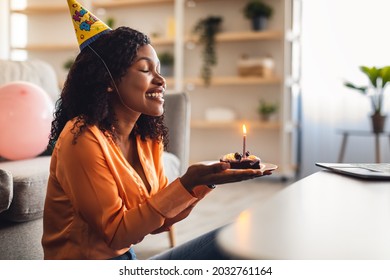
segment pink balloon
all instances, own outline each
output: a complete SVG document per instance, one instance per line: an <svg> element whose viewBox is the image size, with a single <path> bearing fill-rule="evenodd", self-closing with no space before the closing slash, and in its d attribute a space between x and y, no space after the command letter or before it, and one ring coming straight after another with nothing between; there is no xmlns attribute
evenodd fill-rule
<svg viewBox="0 0 390 280"><path fill-rule="evenodd" d="M27 82L20 81L8 83L0 87L0 156L12 160L17 160L31 158L36 156L43 152L47 147L53 116L54 105L46 92L37 85Z"/></svg>

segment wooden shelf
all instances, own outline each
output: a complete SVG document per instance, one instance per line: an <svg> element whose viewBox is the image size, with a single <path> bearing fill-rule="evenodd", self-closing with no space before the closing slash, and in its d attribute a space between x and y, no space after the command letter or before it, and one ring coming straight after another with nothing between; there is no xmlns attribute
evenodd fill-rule
<svg viewBox="0 0 390 280"><path fill-rule="evenodd" d="M239 86L260 85L276 85L281 83L280 79L276 77L269 78L255 77L246 77L231 76L227 77L213 77L212 80L211 85L216 86ZM186 78L184 81L185 84L190 85L200 86L204 86L204 81L199 78ZM175 81L174 77L165 77L167 83L170 87L174 86Z"/></svg>
<svg viewBox="0 0 390 280"><path fill-rule="evenodd" d="M256 34L256 32L236 32L234 33L227 33L221 35L220 39L217 38L219 42L234 42L234 41L238 42L248 40L267 40L272 38L276 38L277 31L273 34L268 34L269 32L257 32L260 34ZM23 47L13 47L13 49L17 49L32 50L36 51L39 50L60 50L73 49L76 47L72 45L56 44L47 45L43 44L33 44L35 45L30 45ZM156 47L161 46L165 46L174 45L175 41L175 38L161 37L157 37L155 38L151 37L152 45ZM195 39L187 39L187 43L192 41ZM268 33L264 35L263 33Z"/></svg>
<svg viewBox="0 0 390 280"><path fill-rule="evenodd" d="M238 42L247 41L268 40L279 40L283 39L283 33L279 31L257 31L259 32L251 31L240 31L238 32L226 32L220 33L216 35L216 42ZM186 40L186 42L196 42L198 41L197 36L188 36Z"/></svg>
<svg viewBox="0 0 390 280"><path fill-rule="evenodd" d="M233 33L220 34L220 37L217 37L217 41L222 42L234 42L234 41L238 42L248 40L266 40L275 39L279 37L278 32L237 32ZM54 50L75 49L70 45L46 45L42 44L40 45L31 45L24 47L17 47L13 49L37 50ZM157 37L155 38L151 37L152 45L155 46L160 46L173 45L175 42L175 38L161 37ZM188 39L187 42L193 41L195 39Z"/></svg>
<svg viewBox="0 0 390 280"><path fill-rule="evenodd" d="M73 50L77 50L78 47L76 43L72 44L30 44L26 46L16 46L11 48L14 50L18 50L37 51L56 51ZM153 46L159 46L170 45L174 43L174 39L172 38L156 38L152 39Z"/></svg>
<svg viewBox="0 0 390 280"><path fill-rule="evenodd" d="M198 3L201 2L210 2L223 1L227 1L225 0L195 0L194 2Z"/></svg>
<svg viewBox="0 0 390 280"><path fill-rule="evenodd" d="M259 121L236 120L234 121L217 121L197 120L192 120L191 123L191 128L205 129L228 128L234 128L241 127L244 122L248 128L255 129L279 129L282 125L278 122L274 121L264 122L259 120Z"/></svg>
<svg viewBox="0 0 390 280"><path fill-rule="evenodd" d="M91 2L92 8L115 8L137 6L151 5L164 4L174 4L174 0L118 0L114 1L108 0L96 0ZM16 8L9 10L13 13L18 13L31 15L32 14L53 13L57 13L68 12L68 6L63 4L50 4L48 5L37 4L29 6L22 9Z"/></svg>
<svg viewBox="0 0 390 280"><path fill-rule="evenodd" d="M277 31L263 31L259 32L249 31L245 31L243 32L228 32L217 34L216 38L217 42L232 42L260 40L278 40L283 38L282 33L283 32Z"/></svg>
<svg viewBox="0 0 390 280"><path fill-rule="evenodd" d="M30 15L34 14L51 13L58 13L67 12L68 10L68 6L63 4L56 4L44 5L40 4L42 5L37 5L27 6L26 8L20 9L11 9L10 11L13 13L18 13Z"/></svg>
<svg viewBox="0 0 390 280"><path fill-rule="evenodd" d="M276 77L269 78L255 77L246 77L231 76L227 77L213 77L210 86L238 86L261 85L276 85L281 83L280 79ZM185 84L190 85L200 86L204 86L204 81L199 78L186 78L184 81ZM175 80L173 77L165 77L166 81L169 86L172 87L174 86Z"/></svg>
<svg viewBox="0 0 390 280"><path fill-rule="evenodd" d="M175 40L174 38L170 38L166 37L167 38L159 37L150 37L151 41L153 46L158 46L173 45Z"/></svg>
<svg viewBox="0 0 390 280"><path fill-rule="evenodd" d="M92 6L95 8L118 8L122 7L139 6L151 5L166 4L174 4L174 0L118 0L114 1L104 0L96 0L92 2Z"/></svg>
<svg viewBox="0 0 390 280"><path fill-rule="evenodd" d="M261 77L249 77L229 76L226 76L222 77L212 77L211 80L210 86L214 86L235 85L239 86L252 85L272 85L279 84L281 83L281 79L277 77L271 77L267 78ZM198 86L204 86L204 83L202 79L198 78L186 78L185 81L186 84L190 84Z"/></svg>
<svg viewBox="0 0 390 280"><path fill-rule="evenodd" d="M72 43L74 44L30 44L26 46L20 47L22 46L14 46L10 48L13 50L17 50L36 51L75 51L79 48L78 47L76 43Z"/></svg>

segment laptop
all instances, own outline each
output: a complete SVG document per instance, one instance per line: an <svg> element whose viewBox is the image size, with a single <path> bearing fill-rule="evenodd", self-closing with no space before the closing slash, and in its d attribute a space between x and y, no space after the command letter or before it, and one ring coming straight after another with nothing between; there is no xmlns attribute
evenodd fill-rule
<svg viewBox="0 0 390 280"><path fill-rule="evenodd" d="M390 163L315 163L316 166L321 167L334 172L343 174L359 178L378 180L390 180Z"/></svg>

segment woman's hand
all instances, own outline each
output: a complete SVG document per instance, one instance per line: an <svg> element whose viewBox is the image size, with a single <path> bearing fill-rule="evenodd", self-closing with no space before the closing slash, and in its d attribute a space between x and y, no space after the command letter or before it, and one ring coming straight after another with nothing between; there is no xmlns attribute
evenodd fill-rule
<svg viewBox="0 0 390 280"><path fill-rule="evenodd" d="M191 192L194 187L200 185L208 185L217 184L215 185L237 182L271 174L270 171L263 172L259 169L230 169L230 163L220 162L209 165L201 164L195 164L189 167L187 171L180 179L181 183L187 190Z"/></svg>

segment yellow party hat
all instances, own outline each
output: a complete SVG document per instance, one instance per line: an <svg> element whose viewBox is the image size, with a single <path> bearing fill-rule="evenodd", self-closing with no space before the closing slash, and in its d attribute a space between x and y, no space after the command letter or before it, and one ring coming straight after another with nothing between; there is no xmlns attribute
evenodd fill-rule
<svg viewBox="0 0 390 280"><path fill-rule="evenodd" d="M103 34L112 29L94 15L83 7L77 1L73 0L67 0L69 8L71 14L71 18L74 26L77 39L81 50L82 50L87 46L94 41Z"/></svg>

